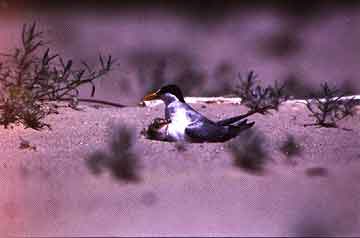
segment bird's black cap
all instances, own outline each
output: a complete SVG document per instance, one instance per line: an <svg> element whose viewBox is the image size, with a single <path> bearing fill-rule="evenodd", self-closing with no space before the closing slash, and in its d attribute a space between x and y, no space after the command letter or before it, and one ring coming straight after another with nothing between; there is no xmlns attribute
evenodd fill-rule
<svg viewBox="0 0 360 238"><path fill-rule="evenodd" d="M183 95L179 87L173 84L170 85L167 85L162 87L157 93L158 94L162 94L169 93L175 96L180 100L178 101L185 102Z"/></svg>

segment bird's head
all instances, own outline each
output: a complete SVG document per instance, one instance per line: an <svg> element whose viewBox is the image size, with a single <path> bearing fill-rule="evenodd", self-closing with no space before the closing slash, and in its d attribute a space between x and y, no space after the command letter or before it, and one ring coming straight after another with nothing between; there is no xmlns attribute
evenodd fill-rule
<svg viewBox="0 0 360 238"><path fill-rule="evenodd" d="M151 100L160 99L164 101L165 103L169 103L175 101L185 102L183 95L179 87L175 85L168 85L164 86L155 92L151 93L147 95L143 98L143 101L147 101Z"/></svg>

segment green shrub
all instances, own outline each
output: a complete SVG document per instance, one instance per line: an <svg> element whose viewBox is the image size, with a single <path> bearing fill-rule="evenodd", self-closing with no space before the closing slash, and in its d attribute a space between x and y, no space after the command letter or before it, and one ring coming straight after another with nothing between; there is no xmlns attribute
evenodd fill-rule
<svg viewBox="0 0 360 238"><path fill-rule="evenodd" d="M65 61L62 57L57 54L51 54L49 48L46 48L47 43L43 40L43 32L37 30L36 23L29 25L24 24L21 35L21 46L7 54L1 54L0 69L0 124L6 127L12 123L20 123L27 127L35 129L40 129L47 125L41 121L54 110L50 110L45 105L52 101L67 100L74 100L78 98L79 92L79 87L85 84L90 84L92 87L91 97L95 92L94 80L103 76L110 71L115 61L109 56L105 58L99 55L99 67L92 68L85 62L81 62L81 68L74 68L72 59Z"/></svg>

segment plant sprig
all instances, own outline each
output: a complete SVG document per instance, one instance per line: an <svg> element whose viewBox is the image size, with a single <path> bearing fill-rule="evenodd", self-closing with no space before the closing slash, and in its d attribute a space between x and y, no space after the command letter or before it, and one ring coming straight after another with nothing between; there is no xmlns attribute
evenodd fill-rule
<svg viewBox="0 0 360 238"><path fill-rule="evenodd" d="M330 128L338 128L337 122L349 116L353 116L355 107L358 103L357 100L353 97L349 99L344 98L345 94L341 94L339 90L335 88L331 88L326 82L321 85L321 90L318 97L313 96L311 99L307 99L305 104L307 108L310 112L309 116L315 118L315 123L306 124L303 126L314 126Z"/></svg>
<svg viewBox="0 0 360 238"><path fill-rule="evenodd" d="M87 84L91 84L91 96L95 95L95 80L102 77L111 71L115 62L111 55L107 56L99 55L99 64L95 67L91 67L84 61L81 62L81 67L76 68L72 60L64 60L59 54L52 54L50 48L46 48L48 43L44 41L44 33L38 30L36 23L23 25L21 36L21 46L14 49L14 51L6 54L1 54L2 58L0 65L0 123L6 127L10 124L19 122L34 129L40 129L47 124L40 122L51 112L44 110L44 105L50 101L60 101L65 99L70 100L78 99L80 86ZM40 54L43 49L44 53Z"/></svg>
<svg viewBox="0 0 360 238"><path fill-rule="evenodd" d="M250 71L250 72L245 79L239 73L239 83L237 87L235 92L241 99L243 104L249 108L251 112L265 114L269 112L269 110L277 110L280 104L288 99L288 97L285 93L285 85L280 86L276 81L274 86L268 86L264 88L257 84L256 79L257 75L255 75L254 71Z"/></svg>

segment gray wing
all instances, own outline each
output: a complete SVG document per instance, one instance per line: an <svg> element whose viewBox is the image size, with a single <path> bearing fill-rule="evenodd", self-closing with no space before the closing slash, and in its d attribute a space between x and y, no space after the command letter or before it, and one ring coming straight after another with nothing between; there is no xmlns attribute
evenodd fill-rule
<svg viewBox="0 0 360 238"><path fill-rule="evenodd" d="M186 104L186 108L189 109L187 113L187 116L192 120L190 121L197 122L201 123L199 122L210 124L214 123L209 119L207 118L203 115L190 106Z"/></svg>
<svg viewBox="0 0 360 238"><path fill-rule="evenodd" d="M180 108L185 109L187 112L187 117L193 122L195 122L201 120L209 120L194 109L189 105L184 103L176 103L178 104L169 105L169 106L165 108L165 117L166 119L170 119L170 115Z"/></svg>
<svg viewBox="0 0 360 238"><path fill-rule="evenodd" d="M217 125L222 126L230 125L231 124L239 121L247 117L248 115L246 114L244 115L242 115L229 118L219 121L216 122Z"/></svg>
<svg viewBox="0 0 360 238"><path fill-rule="evenodd" d="M222 120L216 122L216 124L220 126L224 126L232 124L238 122L243 119L252 115L256 113L255 111L251 111L245 114L229 118Z"/></svg>
<svg viewBox="0 0 360 238"><path fill-rule="evenodd" d="M203 142L207 141L210 142L214 142L223 141L227 135L227 131L225 127L222 127L218 126L214 123L210 122L206 120L201 120L196 122L189 125L185 130L186 135L191 138L194 142Z"/></svg>
<svg viewBox="0 0 360 238"><path fill-rule="evenodd" d="M200 121L189 125L185 130L186 135L191 138L193 142L224 142L230 139L235 137L242 131L251 128L256 122L247 123L247 120L241 121L233 125L225 126L220 126L213 122L209 122L205 120L206 121Z"/></svg>

